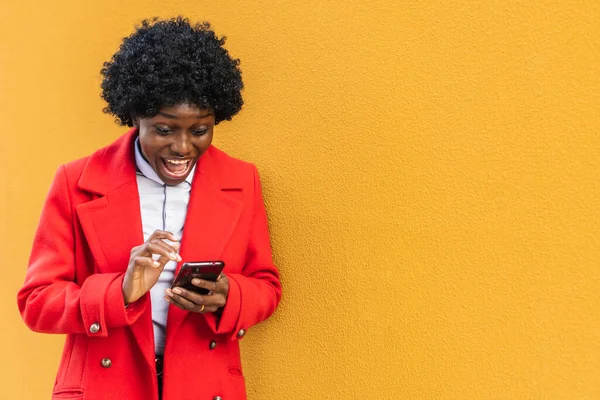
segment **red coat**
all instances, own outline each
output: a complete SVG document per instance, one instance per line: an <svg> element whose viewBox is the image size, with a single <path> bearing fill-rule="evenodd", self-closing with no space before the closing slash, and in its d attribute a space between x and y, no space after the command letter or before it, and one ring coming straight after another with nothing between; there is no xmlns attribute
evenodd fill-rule
<svg viewBox="0 0 600 400"><path fill-rule="evenodd" d="M52 399L109 399L148 400L157 399L151 307L149 293L125 309L121 288L131 249L144 242L137 187L133 145L137 132L133 129L111 145L85 158L60 167L49 192L35 237L24 286L18 293L18 302L23 321L34 331L67 335ZM211 145L198 161L192 187L180 252L184 261L223 259L230 286L227 304L219 321L211 314L190 313L170 305L167 323L164 372L164 400L210 400L219 395L223 400L246 399L238 342L250 327L268 318L274 311L280 299L281 289L278 272L273 264L266 216L257 171L253 165L232 158Z"/></svg>

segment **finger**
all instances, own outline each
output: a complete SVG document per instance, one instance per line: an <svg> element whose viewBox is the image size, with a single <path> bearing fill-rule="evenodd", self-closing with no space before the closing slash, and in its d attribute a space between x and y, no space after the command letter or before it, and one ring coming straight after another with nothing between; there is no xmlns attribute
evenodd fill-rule
<svg viewBox="0 0 600 400"><path fill-rule="evenodd" d="M197 304L178 294L174 293L171 289L167 289L165 292L167 297L174 302L174 304L180 305L180 307L186 310L192 310L196 308Z"/></svg>
<svg viewBox="0 0 600 400"><path fill-rule="evenodd" d="M200 305L209 303L208 299L204 296L200 294L194 292L180 287L176 287L171 289L166 289L171 292L175 295L179 296L196 305L200 306Z"/></svg>
<svg viewBox="0 0 600 400"><path fill-rule="evenodd" d="M221 294L215 295L202 295L186 289L180 287L176 287L171 290L173 293L182 297L197 305L199 307L204 304L208 310L214 311L220 307L224 306L226 302L226 297Z"/></svg>
<svg viewBox="0 0 600 400"><path fill-rule="evenodd" d="M171 290L174 294L185 298L199 307L201 307L201 305L205 305L207 310L210 312L214 312L219 308L225 306L226 302L226 297L224 294L218 293L214 295L202 295L189 290L178 287Z"/></svg>
<svg viewBox="0 0 600 400"><path fill-rule="evenodd" d="M228 294L229 290L229 281L227 275L226 275L222 273L221 274L216 282L218 287L217 291L226 295Z"/></svg>
<svg viewBox="0 0 600 400"><path fill-rule="evenodd" d="M198 278L194 278L193 280L192 278L192 284L197 287L206 289L208 291L213 293L217 291L219 287L217 283L215 282L204 280Z"/></svg>
<svg viewBox="0 0 600 400"><path fill-rule="evenodd" d="M180 241L178 237L173 234L172 232L159 230L155 230L150 236L148 240L149 242L153 239L167 239L173 242L178 242Z"/></svg>
<svg viewBox="0 0 600 400"><path fill-rule="evenodd" d="M209 304L204 305L200 304L200 305L196 304L192 307L189 306L189 303L185 303L182 299L176 295L170 296L165 294L165 300L174 305L186 311L201 313L211 313L215 312L219 310L221 306L215 305L207 305Z"/></svg>
<svg viewBox="0 0 600 400"><path fill-rule="evenodd" d="M170 296L165 296L171 303L176 305L179 307L188 311L202 313L212 313L217 311L225 305L226 299L222 296L218 296L222 299L219 301L215 301L215 298L210 297L210 301L206 301L200 304L191 302L189 302L194 304L194 308L189 308L189 304L182 301L183 297L174 293ZM211 301L215 303L216 304L211 304Z"/></svg>
<svg viewBox="0 0 600 400"><path fill-rule="evenodd" d="M152 238L154 239L147 239L149 240L145 243L152 243L156 244L161 245L168 249L169 251L177 253L179 251L180 247L180 243L176 242L173 242L166 239Z"/></svg>
<svg viewBox="0 0 600 400"><path fill-rule="evenodd" d="M228 278L226 274L222 273L221 273L218 278L216 282L219 285L224 285L228 286Z"/></svg>
<svg viewBox="0 0 600 400"><path fill-rule="evenodd" d="M146 244L146 246L150 245L162 247L170 253L172 253L176 254L179 250L179 244L177 243L170 244L168 243L163 239L149 239Z"/></svg>
<svg viewBox="0 0 600 400"><path fill-rule="evenodd" d="M152 239L152 241L144 245L145 246L148 244L153 244L158 246L162 246L164 248L168 250L168 256L157 254L150 254L153 258L158 260L164 267L169 261L181 261L181 257L177 252L179 248L179 243L174 243L171 245L167 244L163 239ZM175 259L172 258L175 257Z"/></svg>
<svg viewBox="0 0 600 400"><path fill-rule="evenodd" d="M166 293L164 297L168 302L184 310L189 311L192 307L193 309L193 304L190 304L190 302L183 302L180 297L176 297L173 293L164 292Z"/></svg>
<svg viewBox="0 0 600 400"><path fill-rule="evenodd" d="M164 264L162 264L156 260L155 260L150 257L136 256L134 259L134 265L138 267L138 269L144 268L146 267L151 268L155 268L161 270L161 272L164 267Z"/></svg>
<svg viewBox="0 0 600 400"><path fill-rule="evenodd" d="M167 295L165 295L164 298L168 303L172 304L177 307L185 311L189 311L185 306L179 303L174 299L171 297Z"/></svg>
<svg viewBox="0 0 600 400"><path fill-rule="evenodd" d="M180 255L175 252L172 248L164 243L146 243L146 253L152 254L156 254L169 260L176 261L181 261Z"/></svg>

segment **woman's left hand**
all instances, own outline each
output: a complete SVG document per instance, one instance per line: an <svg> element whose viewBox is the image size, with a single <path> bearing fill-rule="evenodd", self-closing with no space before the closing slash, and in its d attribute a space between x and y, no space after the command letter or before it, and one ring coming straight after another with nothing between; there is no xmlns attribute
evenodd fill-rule
<svg viewBox="0 0 600 400"><path fill-rule="evenodd" d="M196 278L192 279L192 285L209 290L209 294L203 295L178 287L171 289L167 289L165 299L172 304L186 311L202 313L215 312L226 305L229 288L228 278L225 274L221 274L216 282L207 281Z"/></svg>

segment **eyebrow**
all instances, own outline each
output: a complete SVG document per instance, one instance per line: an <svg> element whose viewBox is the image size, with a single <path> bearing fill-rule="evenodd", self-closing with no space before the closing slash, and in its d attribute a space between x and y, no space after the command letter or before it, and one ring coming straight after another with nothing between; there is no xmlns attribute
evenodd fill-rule
<svg viewBox="0 0 600 400"><path fill-rule="evenodd" d="M170 114L163 112L158 112L158 114L170 119L178 119L180 118L176 115ZM202 119L212 115L214 114L211 112L206 113L208 114L202 115L197 115L196 118L198 119Z"/></svg>

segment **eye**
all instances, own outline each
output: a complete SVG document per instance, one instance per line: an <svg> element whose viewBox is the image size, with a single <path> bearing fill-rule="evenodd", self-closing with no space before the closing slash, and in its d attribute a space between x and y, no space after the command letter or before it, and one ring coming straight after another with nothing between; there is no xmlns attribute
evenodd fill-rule
<svg viewBox="0 0 600 400"><path fill-rule="evenodd" d="M172 132L170 128L165 126L155 126L155 129L158 134L162 136L164 136L168 135Z"/></svg>
<svg viewBox="0 0 600 400"><path fill-rule="evenodd" d="M192 134L195 136L202 136L207 133L209 129L207 128L199 128L201 129L196 129L192 131Z"/></svg>

